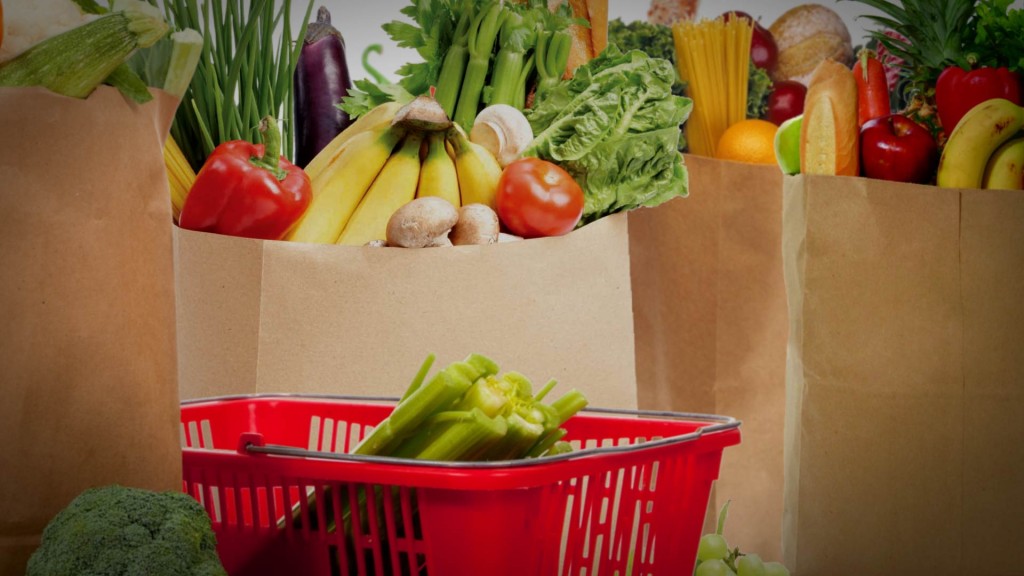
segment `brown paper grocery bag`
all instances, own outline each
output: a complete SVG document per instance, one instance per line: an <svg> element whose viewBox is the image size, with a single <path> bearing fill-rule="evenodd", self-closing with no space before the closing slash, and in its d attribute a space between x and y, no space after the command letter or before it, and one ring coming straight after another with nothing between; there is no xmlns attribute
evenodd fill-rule
<svg viewBox="0 0 1024 576"><path fill-rule="evenodd" d="M427 355L434 353L440 366L477 352L493 358L503 369L521 372L542 386L550 377L560 381L555 393L574 387L583 390L593 406L635 408L636 390L627 216L616 214L561 237L480 246L422 249L353 247L253 240L175 229L180 388L183 399L243 393L286 392L400 396Z"/></svg>
<svg viewBox="0 0 1024 576"><path fill-rule="evenodd" d="M726 414L743 420L743 442L725 454L709 512L711 517L727 501L732 501L725 534L730 544L774 560L781 557L785 351L788 325L781 259L782 176L777 167L728 162L688 154L685 159L689 172L689 197L677 199L656 208L631 212L630 226L639 403L646 408Z"/></svg>
<svg viewBox="0 0 1024 576"><path fill-rule="evenodd" d="M1024 539L1024 349L1024 193L1007 191L954 190L853 178L803 176L785 178L784 265L791 320L787 381L786 470L784 545L787 566L798 576L881 574L1024 574L1013 555Z"/></svg>
<svg viewBox="0 0 1024 576"><path fill-rule="evenodd" d="M33 88L0 88L0 318L4 319L0 339L0 477L0 575L21 575L46 523L85 488L113 483L163 490L182 489L176 380L172 235L168 191L161 148L178 101L157 90L154 100L141 106L127 102L115 89L102 87L84 101Z"/></svg>

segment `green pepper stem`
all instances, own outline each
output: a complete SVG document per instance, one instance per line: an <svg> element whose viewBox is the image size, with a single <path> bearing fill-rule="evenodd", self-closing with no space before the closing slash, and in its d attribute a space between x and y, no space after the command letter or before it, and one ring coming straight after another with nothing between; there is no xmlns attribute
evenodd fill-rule
<svg viewBox="0 0 1024 576"><path fill-rule="evenodd" d="M273 116L267 115L262 120L260 124L259 129L263 137L265 149L263 157L251 157L249 162L258 167L263 168L273 173L277 180L282 181L287 177L287 171L280 167L279 161L281 150L281 133L276 120Z"/></svg>

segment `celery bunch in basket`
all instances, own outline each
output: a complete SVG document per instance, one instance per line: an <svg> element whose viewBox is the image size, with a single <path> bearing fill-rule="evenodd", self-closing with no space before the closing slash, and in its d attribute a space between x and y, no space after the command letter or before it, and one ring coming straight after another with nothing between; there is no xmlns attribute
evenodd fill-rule
<svg viewBox="0 0 1024 576"><path fill-rule="evenodd" d="M499 373L499 367L490 359L474 353L462 361L452 363L427 380L426 376L434 360L434 355L428 356L409 388L388 417L372 430L353 451L358 454L445 461L495 461L536 457L568 451L568 444L562 441L565 434L563 423L587 405L586 397L575 388L549 404L543 400L557 383L551 380L535 394L530 380L516 372Z"/></svg>
<svg viewBox="0 0 1024 576"><path fill-rule="evenodd" d="M353 450L355 454L440 461L496 461L538 457L569 452L573 448L562 439L566 433L563 424L588 404L585 396L574 388L549 404L543 400L557 383L552 379L535 394L531 383L524 375L514 372L500 374L497 364L482 355L472 354L462 361L452 363L427 380L427 375L435 359L433 355L427 357L407 390L387 418L378 424ZM342 498L340 524L347 535L351 530L352 512L350 500ZM332 511L333 505L327 504L325 523L328 532L334 532L338 525ZM368 506L367 492L359 490L354 504L360 511ZM318 526L313 497L309 501L312 528ZM378 486L374 488L376 506L381 507L383 490ZM300 508L296 503L292 510L292 521L300 521ZM382 522L384 513L381 509L376 516ZM333 498L328 490L324 495ZM365 522L368 514L361 514Z"/></svg>

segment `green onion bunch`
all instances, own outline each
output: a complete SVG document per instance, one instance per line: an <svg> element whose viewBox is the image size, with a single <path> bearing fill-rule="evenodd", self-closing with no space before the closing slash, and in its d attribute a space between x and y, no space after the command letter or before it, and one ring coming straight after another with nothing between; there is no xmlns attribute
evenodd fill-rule
<svg viewBox="0 0 1024 576"><path fill-rule="evenodd" d="M194 170L198 171L216 146L230 140L244 140L256 143L262 142L259 125L262 118L269 115L282 120L282 151L290 160L293 148L292 80L301 45L313 6L310 0L296 35L292 33L291 0L285 0L279 5L273 0L202 0L167 0L164 6L168 21L177 29L191 28L200 31L204 40L202 53L195 73L175 116L171 132Z"/></svg>

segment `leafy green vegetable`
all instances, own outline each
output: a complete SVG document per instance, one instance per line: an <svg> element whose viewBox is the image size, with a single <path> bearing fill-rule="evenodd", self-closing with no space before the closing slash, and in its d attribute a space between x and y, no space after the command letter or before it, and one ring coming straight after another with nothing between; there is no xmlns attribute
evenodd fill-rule
<svg viewBox="0 0 1024 576"><path fill-rule="evenodd" d="M399 83L406 91L414 95L424 94L435 84L439 74L444 53L451 44L457 20L455 6L453 0L413 0L412 4L401 9L400 13L411 19L416 25L401 21L392 21L384 24L382 28L399 47L412 48L424 59L420 62L407 63L398 69L397 74L402 77Z"/></svg>
<svg viewBox="0 0 1024 576"><path fill-rule="evenodd" d="M122 576L128 574L145 574L149 576L226 576L216 551L216 539L209 516L195 499L181 492L159 492L113 485L85 490L51 520L44 530L40 547L35 551L27 566L27 576L50 576L60 574L74 574L100 576Z"/></svg>
<svg viewBox="0 0 1024 576"><path fill-rule="evenodd" d="M975 33L973 51L976 55L978 65L998 67L1005 66L1014 72L1024 72L1024 9L1010 9L1013 0L982 0L976 5Z"/></svg>
<svg viewBox="0 0 1024 576"><path fill-rule="evenodd" d="M338 106L353 118L361 116L378 105L392 101L405 102L428 92L431 86L437 86L445 56L455 40L460 14L464 14L466 8L472 5L472 0L412 0L411 4L402 8L400 12L413 22L396 20L385 23L382 28L399 47L415 49L423 60L404 64L396 71L400 78L397 84L382 83L376 84L366 80L354 82L353 88Z"/></svg>
<svg viewBox="0 0 1024 576"><path fill-rule="evenodd" d="M633 50L640 50L652 57L665 59L675 64L675 46L671 28L665 25L655 24L640 20L628 23L624 23L620 17L608 21L608 43L616 45L623 53ZM684 87L678 78L678 71L676 71L676 79L673 85L673 93L677 95L684 95Z"/></svg>
<svg viewBox="0 0 1024 576"><path fill-rule="evenodd" d="M773 88L773 84L768 74L765 70L750 63L749 68L748 92L747 105L747 118L762 118L767 111L768 104L768 100Z"/></svg>
<svg viewBox="0 0 1024 576"><path fill-rule="evenodd" d="M355 118L364 114L380 104L393 101L404 104L412 101L415 97L399 84L389 83L375 84L368 80L354 80L353 85L354 89L349 91L348 95L343 98L343 104L339 106Z"/></svg>
<svg viewBox="0 0 1024 576"><path fill-rule="evenodd" d="M665 59L651 57L639 50L623 53L615 45L610 45L601 55L576 70L574 77L541 94L526 113L537 137L523 154L556 162L568 170L584 190L585 202L580 226L611 213L643 206L655 206L674 197L687 195L687 174L678 151L682 125L691 113L692 102L689 98L673 95L671 89L675 77L673 64Z"/></svg>

